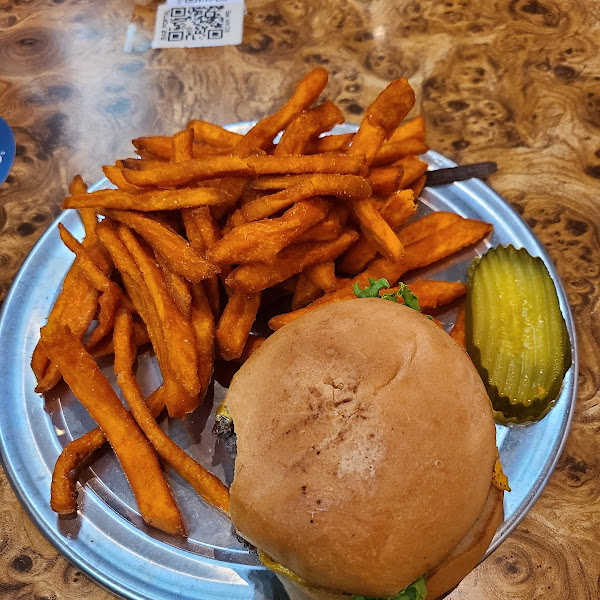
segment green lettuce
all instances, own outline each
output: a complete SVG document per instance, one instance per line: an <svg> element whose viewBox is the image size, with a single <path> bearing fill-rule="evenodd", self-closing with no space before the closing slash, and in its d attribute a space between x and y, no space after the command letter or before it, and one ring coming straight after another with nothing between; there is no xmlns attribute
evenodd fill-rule
<svg viewBox="0 0 600 600"><path fill-rule="evenodd" d="M381 297L383 299L395 302L399 302L401 298L406 306L420 312L420 305L417 297L403 282L398 283L399 290L391 293L385 293L379 297L380 290L389 288L390 284L386 278L380 278L378 281L368 277L369 285L362 290L357 281L354 285L353 292L359 298Z"/></svg>
<svg viewBox="0 0 600 600"><path fill-rule="evenodd" d="M388 599L379 599L356 595L352 596L352 600L424 600L426 596L425 576L421 576L409 586L401 591L396 595Z"/></svg>

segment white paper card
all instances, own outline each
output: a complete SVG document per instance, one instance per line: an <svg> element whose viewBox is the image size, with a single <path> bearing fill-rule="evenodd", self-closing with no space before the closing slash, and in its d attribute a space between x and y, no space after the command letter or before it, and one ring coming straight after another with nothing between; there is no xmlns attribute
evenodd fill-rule
<svg viewBox="0 0 600 600"><path fill-rule="evenodd" d="M219 2L212 0L167 0L166 4L158 5L157 10L153 47L160 48L206 47L213 46L236 45L242 43L243 22L245 7L243 0L226 0Z"/></svg>

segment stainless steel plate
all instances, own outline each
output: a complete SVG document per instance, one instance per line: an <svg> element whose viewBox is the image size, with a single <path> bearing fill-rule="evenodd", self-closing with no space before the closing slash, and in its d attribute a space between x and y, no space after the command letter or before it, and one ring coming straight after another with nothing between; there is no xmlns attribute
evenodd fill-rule
<svg viewBox="0 0 600 600"><path fill-rule="evenodd" d="M144 526L119 465L109 451L101 454L83 474L78 516L58 517L49 507L50 474L64 445L93 427L90 417L63 384L45 399L34 393L35 381L29 364L38 336L73 258L58 239L57 222L61 222L77 236L84 234L76 212L66 210L43 235L23 265L4 304L0 325L0 379L3 392L0 409L0 449L5 471L19 499L43 534L75 565L105 587L126 598L144 600L282 599L286 597L279 583L236 538L228 520L204 504L192 490L173 473L169 477L189 530L188 540L177 540ZM495 224L492 237L419 274L449 280L465 279L465 265L492 245L511 243L543 258L557 287L560 304L571 339L573 361L554 409L541 422L525 426L497 426L497 439L504 467L513 491L505 496L505 518L487 554L492 551L509 535L537 499L550 476L566 440L576 397L577 352L573 320L562 284L546 251L524 222L500 196L478 179L424 190L421 211L447 210ZM200 462L230 484L234 465L223 443L211 434L214 411L226 389L216 382L213 397L182 423L162 423L171 436ZM154 360L148 353L141 360L138 375L148 390L156 386L159 376ZM424 156L433 169L456 165L439 154L430 151ZM232 130L243 133L251 126L248 122L231 126ZM441 318L449 325L454 317L451 311ZM354 126L344 125L337 132L356 131ZM105 362L104 371L111 377L110 361ZM104 179L96 187L108 185Z"/></svg>

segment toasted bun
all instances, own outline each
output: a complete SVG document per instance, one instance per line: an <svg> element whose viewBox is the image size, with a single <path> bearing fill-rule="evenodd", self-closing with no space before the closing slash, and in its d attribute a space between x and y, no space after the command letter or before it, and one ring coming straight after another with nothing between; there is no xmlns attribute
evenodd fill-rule
<svg viewBox="0 0 600 600"><path fill-rule="evenodd" d="M380 597L390 597L444 560L474 526L488 497L496 453L494 424L489 400L477 372L466 354L448 335L417 311L378 298L339 302L307 313L276 332L257 350L234 377L226 401L236 429L238 447L230 510L232 521L242 536L311 584L346 593Z"/></svg>

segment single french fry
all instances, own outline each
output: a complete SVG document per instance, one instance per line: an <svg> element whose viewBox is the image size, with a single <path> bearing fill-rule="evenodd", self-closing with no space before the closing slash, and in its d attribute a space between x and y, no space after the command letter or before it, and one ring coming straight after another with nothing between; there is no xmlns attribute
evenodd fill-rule
<svg viewBox="0 0 600 600"><path fill-rule="evenodd" d="M99 296L99 301L98 324L92 332L86 343L86 347L92 347L110 333L113 327L116 313L121 303L122 295L121 291L115 283Z"/></svg>
<svg viewBox="0 0 600 600"><path fill-rule="evenodd" d="M372 167L382 167L390 165L401 159L411 155L417 156L425 153L429 150L429 146L423 141L416 138L410 138L399 142L388 142L381 147L373 160Z"/></svg>
<svg viewBox="0 0 600 600"><path fill-rule="evenodd" d="M207 261L191 247L187 241L168 226L147 216L137 213L119 210L103 210L105 215L122 223L133 229L147 241L154 249L162 254L170 268L192 282L198 282L215 275L219 272L219 268Z"/></svg>
<svg viewBox="0 0 600 600"><path fill-rule="evenodd" d="M371 184L372 188L374 194L390 194L399 189L399 184L403 177L403 167L391 166L390 167L371 169L368 179Z"/></svg>
<svg viewBox="0 0 600 600"><path fill-rule="evenodd" d="M62 208L77 208L114 209L144 211L174 210L182 208L190 208L218 204L223 201L223 197L217 189L205 187L174 190L156 190L134 193L120 189L116 190L101 190L94 192L66 197L63 202Z"/></svg>
<svg viewBox="0 0 600 600"><path fill-rule="evenodd" d="M97 220L96 212L92 209L84 209L78 210L84 226L86 245L90 245L96 242L97 238L95 231ZM86 194L88 189L80 174L78 174L73 179L69 187L69 192L71 195L78 194Z"/></svg>
<svg viewBox="0 0 600 600"><path fill-rule="evenodd" d="M71 514L77 512L77 501L76 480L71 473L77 471L86 460L106 443L106 437L101 428L97 427L78 438L72 441L64 448L56 462L52 475L50 505L53 511L59 514ZM145 402L154 418L158 416L164 407L164 389L161 385Z"/></svg>
<svg viewBox="0 0 600 600"><path fill-rule="evenodd" d="M405 78L400 78L391 82L378 96L367 109L356 134L348 151L349 155L365 155L365 161L362 173L366 173L383 143L392 133L412 108L415 102L414 92Z"/></svg>
<svg viewBox="0 0 600 600"><path fill-rule="evenodd" d="M259 336L253 335L249 335L241 355L233 360L234 363L239 364L243 364L264 342L266 338Z"/></svg>
<svg viewBox="0 0 600 600"><path fill-rule="evenodd" d="M192 300L191 321L195 336L195 342L198 361L198 373L201 389L199 395L201 401L205 396L213 374L214 358L215 321L211 306L207 295L205 291L206 286L206 282L196 284L192 284Z"/></svg>
<svg viewBox="0 0 600 600"><path fill-rule="evenodd" d="M168 136L149 136L145 137L140 137L131 141L138 152L147 152L163 160L167 161L171 159L172 151L172 137Z"/></svg>
<svg viewBox="0 0 600 600"><path fill-rule="evenodd" d="M243 137L242 135L229 131L217 125L201 120L193 120L188 123L187 128L193 130L194 134L194 140L203 144L218 148L233 148L236 144L240 142Z"/></svg>
<svg viewBox="0 0 600 600"><path fill-rule="evenodd" d="M206 256L208 260L216 264L237 264L251 262L266 262L287 246L299 235L326 217L328 208L327 203L318 197L297 202L280 217L249 222L236 227L217 242L207 252Z"/></svg>
<svg viewBox="0 0 600 600"><path fill-rule="evenodd" d="M378 211L372 199L368 198L352 201L352 211L359 223L362 232L373 246L382 254L392 260L396 261L400 260L404 252L403 244L391 228Z"/></svg>
<svg viewBox="0 0 600 600"><path fill-rule="evenodd" d="M263 156L251 157L247 159L253 175L318 173L335 174L357 174L362 168L364 164L364 156L356 154L351 156L343 154L327 153L299 156Z"/></svg>
<svg viewBox="0 0 600 600"><path fill-rule="evenodd" d="M319 106L303 111L288 125L275 149L274 155L279 156L303 154L306 144L311 138L316 137L322 133L331 129L334 125L343 123L344 119L342 112L333 102L327 100Z"/></svg>
<svg viewBox="0 0 600 600"><path fill-rule="evenodd" d="M194 340L194 332L190 321L186 319L173 301L169 293L163 276L153 256L142 247L128 227L122 226L118 228L118 235L122 242L133 258L143 278L151 297L161 324L167 350L167 358L170 371L188 394L189 403L182 405L179 400L175 403L173 398L168 397L166 401L169 415L179 417L183 416L197 407L199 401L196 397L200 391L200 384L197 371L197 355Z"/></svg>
<svg viewBox="0 0 600 600"><path fill-rule="evenodd" d="M457 315L456 320L450 332L450 336L466 351L466 329L465 310L465 306L464 301L460 307Z"/></svg>
<svg viewBox="0 0 600 600"><path fill-rule="evenodd" d="M420 141L425 141L425 121L424 116L420 115L409 121L403 123L398 126L389 138L388 143L399 143L412 138L416 139Z"/></svg>
<svg viewBox="0 0 600 600"><path fill-rule="evenodd" d="M417 205L414 200L415 196L411 189L401 190L395 192L389 196L380 210L380 214L392 229L396 230L402 225L416 212Z"/></svg>
<svg viewBox="0 0 600 600"><path fill-rule="evenodd" d="M236 227L245 222L254 221L268 217L282 210L303 199L315 196L334 196L345 200L368 197L372 191L370 185L365 178L352 175L336 175L314 174L311 178L276 193L260 197L247 203L232 215L232 222Z"/></svg>
<svg viewBox="0 0 600 600"><path fill-rule="evenodd" d="M405 246L412 244L445 228L451 224L462 220L459 214L443 211L436 211L428 214L402 228L398 233L398 235Z"/></svg>
<svg viewBox="0 0 600 600"><path fill-rule="evenodd" d="M229 492L225 485L215 476L210 473L170 439L158 425L144 402L139 385L131 370L135 355L131 350L132 346L132 327L130 314L124 311L119 311L115 326L115 372L117 376L117 383L123 392L126 401L136 422L144 433L160 457L164 460L198 492L205 500L227 513L229 508Z"/></svg>
<svg viewBox="0 0 600 600"><path fill-rule="evenodd" d="M461 282L453 281L432 280L418 279L408 284L410 290L417 296L421 310L431 310L450 303L467 294L467 285ZM393 293L398 291L398 287L394 287L381 291L380 294L387 293Z"/></svg>
<svg viewBox="0 0 600 600"><path fill-rule="evenodd" d="M343 228L338 216L334 210L330 210L330 211L326 218L311 227L294 239L294 243L298 243L316 241L328 241L337 237L341 232Z"/></svg>
<svg viewBox="0 0 600 600"><path fill-rule="evenodd" d="M188 128L173 135L172 148L171 161L175 163L193 159L194 135L194 130Z"/></svg>
<svg viewBox="0 0 600 600"><path fill-rule="evenodd" d="M330 292L334 290L336 286L335 265L334 261L327 261L329 262L316 263L307 267L304 271L304 275L315 285L325 292Z"/></svg>
<svg viewBox="0 0 600 600"><path fill-rule="evenodd" d="M314 174L298 174L294 175L264 175L251 180L249 183L250 188L254 190L267 191L271 191L282 190L301 183L311 180ZM250 201L256 198L249 198ZM257 197L258 193L254 196Z"/></svg>
<svg viewBox="0 0 600 600"><path fill-rule="evenodd" d="M109 181L119 189L125 192L132 193L138 193L144 191L140 188L131 184L125 180L122 174L122 169L112 165L106 165L102 167L102 171ZM71 196L75 196L81 194L76 192L71 192ZM91 209L83 209L87 211Z"/></svg>
<svg viewBox="0 0 600 600"><path fill-rule="evenodd" d="M338 152L346 150L348 148L354 137L355 133L348 133L344 134L337 134L324 136L311 140L305 145L305 154L315 154L329 152Z"/></svg>
<svg viewBox="0 0 600 600"><path fill-rule="evenodd" d="M241 356L260 304L261 292L249 293L236 289L230 296L216 328L215 337L218 355L225 360L232 360Z"/></svg>
<svg viewBox="0 0 600 600"><path fill-rule="evenodd" d="M292 310L296 310L303 307L317 299L323 294L323 290L305 275L301 272L296 279L296 283L291 303Z"/></svg>
<svg viewBox="0 0 600 600"><path fill-rule="evenodd" d="M286 104L275 113L259 121L238 143L233 149L233 153L238 156L243 156L254 148L266 149L271 145L276 135L287 127L292 120L316 101L326 86L328 79L328 74L325 68L319 66L305 75L298 83L292 95Z"/></svg>
<svg viewBox="0 0 600 600"><path fill-rule="evenodd" d="M191 311L192 298L190 284L187 280L180 275L176 273L170 268L162 255L158 251L155 255L158 263L161 268L168 292L175 304L186 319L190 319Z"/></svg>
<svg viewBox="0 0 600 600"><path fill-rule="evenodd" d="M413 191L414 196L415 200L419 198L425 186L426 182L426 177L427 176L423 175L417 179L407 187Z"/></svg>
<svg viewBox="0 0 600 600"><path fill-rule="evenodd" d="M65 326L60 325L44 334L45 345L51 360L57 364L65 381L105 434L115 453L126 475L143 518L146 523L172 535L183 536L185 532L181 516L167 483L164 478L156 453L130 414L128 413L92 357L85 349L79 339Z"/></svg>
<svg viewBox="0 0 600 600"><path fill-rule="evenodd" d="M164 165L166 161L153 158L126 158L119 161L121 170L128 169L138 171L145 171L159 168Z"/></svg>
<svg viewBox="0 0 600 600"><path fill-rule="evenodd" d="M86 344L86 349L92 356L97 357L109 355L114 353L114 348L112 338L113 337L108 335L93 345L88 342ZM137 348L144 345L150 343L150 338L148 332L144 323L137 320L134 321L134 341Z"/></svg>
<svg viewBox="0 0 600 600"><path fill-rule="evenodd" d="M416 156L408 156L401 159L394 163L394 166L402 167L403 171L403 175L399 185L399 189L403 189L408 187L417 180L424 175L427 170L428 164L422 161Z"/></svg>
<svg viewBox="0 0 600 600"><path fill-rule="evenodd" d="M301 272L311 264L333 260L346 250L351 243L357 239L358 235L354 230L346 229L337 239L326 242L309 242L301 244L293 244L284 249L272 260L268 263L248 263L240 266L233 270L227 278L226 283L233 288L248 293L257 292L287 279L293 275Z"/></svg>

